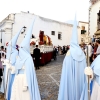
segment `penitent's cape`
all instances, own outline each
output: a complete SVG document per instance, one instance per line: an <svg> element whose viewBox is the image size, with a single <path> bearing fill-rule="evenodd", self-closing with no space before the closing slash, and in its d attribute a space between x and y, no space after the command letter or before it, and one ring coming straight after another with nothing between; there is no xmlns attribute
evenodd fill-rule
<svg viewBox="0 0 100 100"><path fill-rule="evenodd" d="M75 18L73 27L72 36L70 47L70 49L66 55L63 62L63 66L62 71L61 78L59 91L58 100L88 100L88 93L87 84L86 77L84 73L84 70L86 66L86 60L85 56L83 52L79 46L78 41L77 25L76 16Z"/></svg>
<svg viewBox="0 0 100 100"><path fill-rule="evenodd" d="M32 35L32 31L35 19L34 17L34 22L33 20L32 24L28 30L26 35L20 46L19 51L19 56L17 60L15 65L16 67L16 74L20 74L19 73L24 65L25 68L26 78L28 85L28 87L30 95L31 100L41 100L40 95L40 94L37 81L36 74L35 72L33 60L30 54L30 39Z"/></svg>

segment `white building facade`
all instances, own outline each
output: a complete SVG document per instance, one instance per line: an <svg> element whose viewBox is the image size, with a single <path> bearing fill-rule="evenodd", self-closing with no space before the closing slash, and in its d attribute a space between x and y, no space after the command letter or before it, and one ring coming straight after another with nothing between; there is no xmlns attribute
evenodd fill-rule
<svg viewBox="0 0 100 100"><path fill-rule="evenodd" d="M18 42L17 44L19 45L23 39L27 31L27 30L29 27L34 16L36 16L36 18L33 29L33 34L35 37L39 37L39 34L40 30L45 32L44 33L44 34L49 36L51 38L52 42L52 43L54 46L58 46L59 44L59 46L70 45L70 40L71 38L73 25L61 22L56 21L49 19L38 16L35 15L28 12L20 12L22 13L11 14L7 15L9 16L5 18L0 24L0 30L1 36L0 34L0 39L2 39L2 41L1 41L3 46L6 46L6 43L10 41L13 36L18 32L21 27L25 26L25 30L23 30L19 37ZM80 35L81 37L80 31L80 27L77 28L78 30L79 43L81 43L81 40Z"/></svg>
<svg viewBox="0 0 100 100"><path fill-rule="evenodd" d="M90 0L89 14L89 33L92 39L93 35L97 36L96 37L96 38L100 38L100 0Z"/></svg>

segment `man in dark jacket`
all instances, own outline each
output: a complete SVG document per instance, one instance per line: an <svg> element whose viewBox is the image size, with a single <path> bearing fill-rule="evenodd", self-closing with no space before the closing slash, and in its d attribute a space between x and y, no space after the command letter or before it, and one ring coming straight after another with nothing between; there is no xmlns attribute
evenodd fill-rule
<svg viewBox="0 0 100 100"><path fill-rule="evenodd" d="M54 47L53 50L53 57L55 61L57 58L56 59L57 51L56 47Z"/></svg>
<svg viewBox="0 0 100 100"><path fill-rule="evenodd" d="M34 61L35 59L35 65L36 69L39 69L40 59L40 48L39 50L38 45L36 45L36 47L33 51Z"/></svg>

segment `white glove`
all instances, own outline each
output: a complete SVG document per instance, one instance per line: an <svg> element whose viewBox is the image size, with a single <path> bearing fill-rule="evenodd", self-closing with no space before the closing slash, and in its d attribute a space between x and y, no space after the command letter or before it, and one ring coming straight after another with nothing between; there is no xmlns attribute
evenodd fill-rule
<svg viewBox="0 0 100 100"><path fill-rule="evenodd" d="M84 73L88 76L92 76L89 78L93 79L93 71L91 67L86 67L84 71Z"/></svg>
<svg viewBox="0 0 100 100"><path fill-rule="evenodd" d="M3 76L1 76L1 77L3 81Z"/></svg>
<svg viewBox="0 0 100 100"><path fill-rule="evenodd" d="M70 54L70 50L69 49L66 55L67 56L71 55Z"/></svg>
<svg viewBox="0 0 100 100"><path fill-rule="evenodd" d="M88 75L92 75L93 73L92 69L90 68L92 67L86 67L84 71L85 74Z"/></svg>
<svg viewBox="0 0 100 100"><path fill-rule="evenodd" d="M12 67L10 63L6 63L7 70L8 69L10 69L11 71Z"/></svg>
<svg viewBox="0 0 100 100"><path fill-rule="evenodd" d="M15 74L15 67L13 66L11 66L11 74Z"/></svg>

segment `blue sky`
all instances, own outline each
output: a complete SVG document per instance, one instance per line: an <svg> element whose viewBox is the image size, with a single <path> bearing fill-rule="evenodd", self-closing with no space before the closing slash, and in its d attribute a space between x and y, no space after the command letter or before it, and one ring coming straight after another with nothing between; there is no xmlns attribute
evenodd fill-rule
<svg viewBox="0 0 100 100"><path fill-rule="evenodd" d="M1 0L0 3L0 21L4 19L8 14L13 13L21 13L19 12L23 11L25 12L30 11L30 13L35 13L33 14L39 15L43 17L50 18L48 19L53 19L55 20L64 22L69 20L73 20L74 18L75 12L77 12L77 20L80 21L88 21L88 12L89 4L89 0Z"/></svg>

